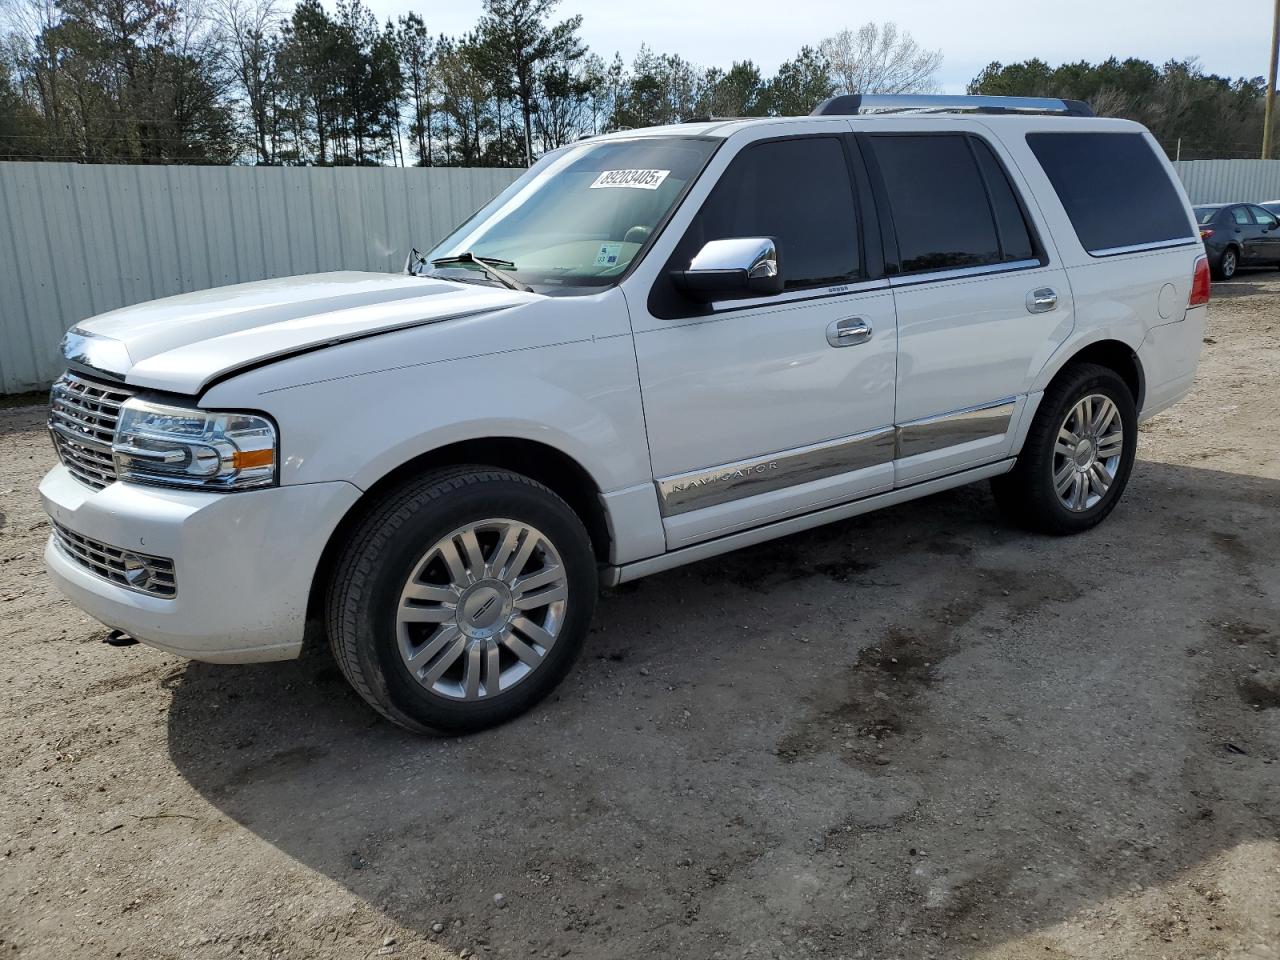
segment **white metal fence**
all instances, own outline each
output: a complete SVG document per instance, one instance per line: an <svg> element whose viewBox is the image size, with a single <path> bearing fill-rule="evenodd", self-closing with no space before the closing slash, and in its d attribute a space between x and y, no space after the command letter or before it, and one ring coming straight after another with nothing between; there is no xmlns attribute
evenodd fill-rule
<svg viewBox="0 0 1280 960"><path fill-rule="evenodd" d="M148 299L224 284L333 269L399 270L411 245L427 248L521 173L510 169L287 168L88 165L0 162L0 394L46 386L62 370L57 345L65 329L87 316ZM1280 161L1202 160L1174 164L1193 202L1280 199Z"/></svg>
<svg viewBox="0 0 1280 960"><path fill-rule="evenodd" d="M1209 160L1179 161L1173 164L1193 204L1240 201L1260 202L1280 199L1280 160L1213 159Z"/></svg>
<svg viewBox="0 0 1280 960"><path fill-rule="evenodd" d="M285 168L93 165L0 162L0 394L40 388L61 373L58 344L64 331L80 319L128 304L217 285L336 269L398 271L412 245L425 250L518 176L520 169Z"/></svg>

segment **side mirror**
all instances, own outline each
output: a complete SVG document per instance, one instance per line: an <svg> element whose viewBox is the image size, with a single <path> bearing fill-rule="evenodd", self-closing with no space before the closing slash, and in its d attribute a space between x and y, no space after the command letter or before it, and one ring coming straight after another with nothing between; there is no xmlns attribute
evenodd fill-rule
<svg viewBox="0 0 1280 960"><path fill-rule="evenodd" d="M703 302L780 293L784 285L775 241L771 238L724 238L708 242L693 259L686 269L672 271L672 278L678 288L689 297Z"/></svg>

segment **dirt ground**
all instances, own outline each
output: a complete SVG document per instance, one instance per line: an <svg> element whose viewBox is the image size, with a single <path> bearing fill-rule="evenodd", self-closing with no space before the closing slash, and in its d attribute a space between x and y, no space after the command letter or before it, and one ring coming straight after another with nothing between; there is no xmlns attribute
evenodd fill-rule
<svg viewBox="0 0 1280 960"><path fill-rule="evenodd" d="M243 668L187 663L143 647L110 648L100 627L57 597L42 573L45 525L34 487L53 459L38 407L0 411L0 939L0 957L123 958L319 957L854 958L1280 958L1280 318L1280 276L1268 271L1217 285L1195 395L1144 427L1133 481L1121 506L1098 531L1068 540L1031 536L1003 526L984 486L967 488L642 581L604 596L585 658L554 700L507 727L466 739L422 739L387 726L350 692L327 657Z"/></svg>

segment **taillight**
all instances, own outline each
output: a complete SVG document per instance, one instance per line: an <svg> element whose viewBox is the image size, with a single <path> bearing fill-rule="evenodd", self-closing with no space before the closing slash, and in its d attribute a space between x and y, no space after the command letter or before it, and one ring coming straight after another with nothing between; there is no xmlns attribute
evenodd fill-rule
<svg viewBox="0 0 1280 960"><path fill-rule="evenodd" d="M1210 238L1214 235L1214 230L1210 228L1200 230L1200 237L1202 240L1206 240Z"/></svg>
<svg viewBox="0 0 1280 960"><path fill-rule="evenodd" d="M1188 306L1193 307L1209 304L1210 296L1210 272L1207 256L1201 256L1196 259L1193 271L1193 277Z"/></svg>

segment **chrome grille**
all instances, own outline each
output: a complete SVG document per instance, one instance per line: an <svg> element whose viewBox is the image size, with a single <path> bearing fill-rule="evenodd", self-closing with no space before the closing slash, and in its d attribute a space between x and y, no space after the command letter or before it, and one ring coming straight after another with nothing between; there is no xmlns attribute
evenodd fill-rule
<svg viewBox="0 0 1280 960"><path fill-rule="evenodd" d="M122 387L91 380L67 371L54 385L51 391L49 427L61 461L75 477L97 490L113 482L116 476L111 447L121 404L132 396L132 392Z"/></svg>
<svg viewBox="0 0 1280 960"><path fill-rule="evenodd" d="M69 558L96 576L129 589L167 599L176 596L176 583L174 565L172 559L126 551L76 533L52 521L54 542Z"/></svg>

